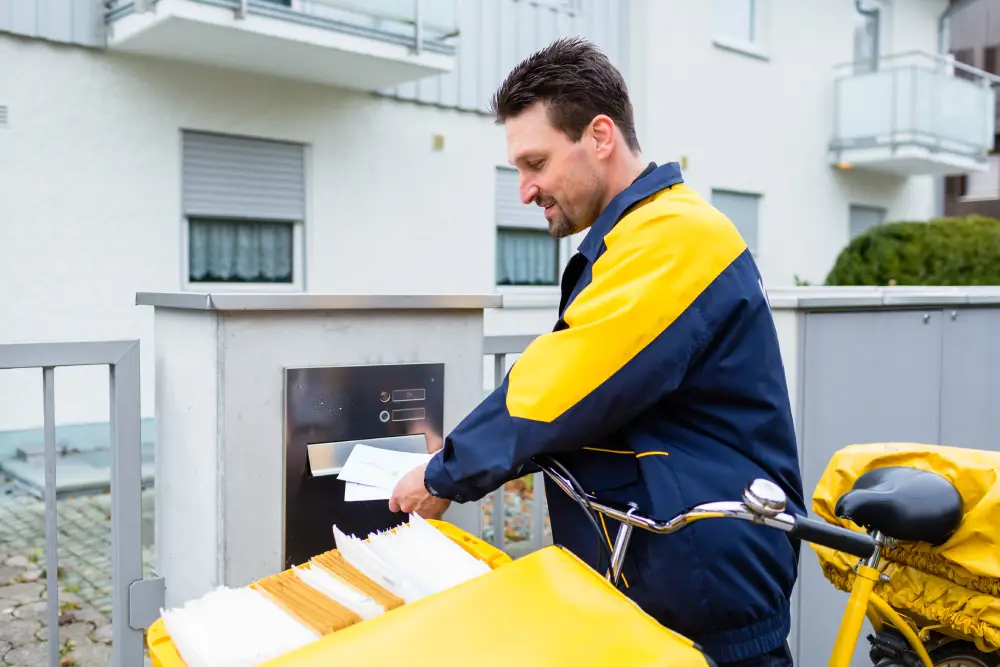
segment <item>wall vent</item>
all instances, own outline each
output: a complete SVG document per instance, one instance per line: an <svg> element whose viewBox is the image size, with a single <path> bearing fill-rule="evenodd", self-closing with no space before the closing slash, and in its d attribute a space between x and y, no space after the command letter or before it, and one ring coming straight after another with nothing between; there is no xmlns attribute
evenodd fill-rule
<svg viewBox="0 0 1000 667"><path fill-rule="evenodd" d="M8 126L9 116L9 111L7 105L0 105L0 127Z"/></svg>

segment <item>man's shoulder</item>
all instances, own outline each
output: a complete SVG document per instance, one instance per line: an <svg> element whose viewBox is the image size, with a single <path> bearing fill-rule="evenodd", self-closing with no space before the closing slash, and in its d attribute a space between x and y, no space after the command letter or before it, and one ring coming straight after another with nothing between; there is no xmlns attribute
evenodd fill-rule
<svg viewBox="0 0 1000 667"><path fill-rule="evenodd" d="M696 252L700 253L711 252L734 259L746 249L746 244L733 223L717 209L707 202L696 192L682 183L654 194L631 208L605 238L605 245L610 250L614 247L618 251L651 253L677 256Z"/></svg>

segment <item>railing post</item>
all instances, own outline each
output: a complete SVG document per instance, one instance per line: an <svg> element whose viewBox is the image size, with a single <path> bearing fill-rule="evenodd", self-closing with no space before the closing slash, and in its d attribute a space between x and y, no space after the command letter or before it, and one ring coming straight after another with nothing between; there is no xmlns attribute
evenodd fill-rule
<svg viewBox="0 0 1000 667"><path fill-rule="evenodd" d="M46 366L42 368L43 378L43 411L45 482L45 502L46 582L46 612L48 636L49 667L57 667L60 663L59 618L59 592L57 523L56 468L57 456L55 432L54 385L54 367Z"/></svg>
<svg viewBox="0 0 1000 667"><path fill-rule="evenodd" d="M143 579L141 532L140 370L139 343L135 341L110 369L111 513L113 613L113 667L129 667L141 664L143 659L143 634L141 629L134 628L130 621L130 586Z"/></svg>
<svg viewBox="0 0 1000 667"><path fill-rule="evenodd" d="M242 19L246 18L247 14L248 4L248 0L240 0L239 6L236 12L236 19Z"/></svg>
<svg viewBox="0 0 1000 667"><path fill-rule="evenodd" d="M533 529L531 544L532 551L536 551L542 548L543 544L544 523L546 512L545 477L543 472L534 473L532 517Z"/></svg>
<svg viewBox="0 0 1000 667"><path fill-rule="evenodd" d="M493 545L502 550L505 545L505 490L503 486L493 492L493 513L492 517L493 533ZM506 359L506 354L497 352L494 356L494 385L498 388L502 383L505 375Z"/></svg>

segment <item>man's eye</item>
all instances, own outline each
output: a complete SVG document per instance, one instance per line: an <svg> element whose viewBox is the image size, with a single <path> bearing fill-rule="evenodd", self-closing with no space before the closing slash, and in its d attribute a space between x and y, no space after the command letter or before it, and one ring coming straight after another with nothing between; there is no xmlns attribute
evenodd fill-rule
<svg viewBox="0 0 1000 667"><path fill-rule="evenodd" d="M537 170L541 169L544 164L544 160L538 160L540 161L536 161L529 163L529 165L532 169Z"/></svg>

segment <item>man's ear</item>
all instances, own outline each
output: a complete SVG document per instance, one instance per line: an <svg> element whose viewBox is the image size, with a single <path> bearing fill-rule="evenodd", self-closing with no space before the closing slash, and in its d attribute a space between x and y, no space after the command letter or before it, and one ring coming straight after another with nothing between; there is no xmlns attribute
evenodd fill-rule
<svg viewBox="0 0 1000 667"><path fill-rule="evenodd" d="M609 156L613 150L616 128L613 121L606 115L601 114L597 116L591 121L590 132L594 148L600 158L605 158Z"/></svg>

